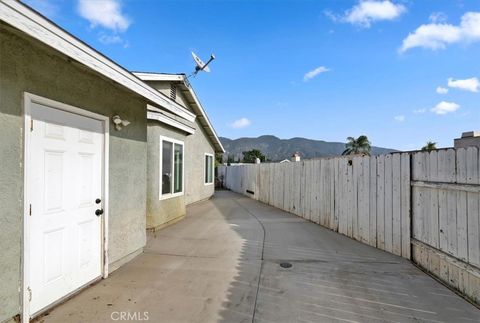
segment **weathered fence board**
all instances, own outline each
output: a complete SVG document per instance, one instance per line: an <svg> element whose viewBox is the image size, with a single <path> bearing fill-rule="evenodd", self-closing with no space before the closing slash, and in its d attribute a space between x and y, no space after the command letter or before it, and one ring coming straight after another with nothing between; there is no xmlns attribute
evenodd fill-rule
<svg viewBox="0 0 480 323"><path fill-rule="evenodd" d="M338 215L338 233L346 234L347 223L346 222L346 205L345 201L346 182L346 172L345 163L343 163L341 159L337 159L338 169L338 174L336 184L335 204ZM345 184L341 184L339 183L345 183Z"/></svg>
<svg viewBox="0 0 480 323"><path fill-rule="evenodd" d="M392 248L393 240L393 201L392 203L393 195L393 187L392 180L393 182L392 171L392 155L385 155L385 190L384 213L384 222L385 226L384 229L385 245L384 250L389 252L393 252L393 246Z"/></svg>
<svg viewBox="0 0 480 323"><path fill-rule="evenodd" d="M392 157L392 182L393 187L392 192L392 212L393 216L392 227L393 238L392 245L392 250L394 254L401 254L401 206L400 177L401 179L400 172L401 174L400 165L400 154L393 154Z"/></svg>
<svg viewBox="0 0 480 323"><path fill-rule="evenodd" d="M456 226L457 232L456 231L457 239L457 257L462 260L467 261L468 259L468 247L467 240L468 236L467 231L467 192L458 191L456 192L457 220ZM466 183L467 178L466 171L467 167L466 160L466 150L462 149L457 152L456 165L456 183Z"/></svg>
<svg viewBox="0 0 480 323"><path fill-rule="evenodd" d="M480 198L479 194L471 193L467 193L467 208L468 242L468 249L469 260L471 264L480 267L480 215L479 211L480 207ZM478 150L471 147L467 149L466 157L467 163L467 177L466 184L480 184L480 165L479 161L480 159ZM475 239L478 239L478 243L474 243ZM478 164L478 168L474 166Z"/></svg>
<svg viewBox="0 0 480 323"><path fill-rule="evenodd" d="M377 157L377 183L376 204L377 220L376 224L377 240L377 247L380 249L385 250L385 156L381 155Z"/></svg>
<svg viewBox="0 0 480 323"><path fill-rule="evenodd" d="M358 186L360 170L360 157L353 157L352 178L352 194L348 197L351 202L352 211L349 215L352 219L352 237L357 240L359 240L358 215Z"/></svg>
<svg viewBox="0 0 480 323"><path fill-rule="evenodd" d="M411 192L410 194L411 186L411 181L410 156L407 154L401 154L401 168L400 166L401 173L401 185L400 189L401 193L401 242L402 246L401 248L402 256L406 258L410 259L411 253L410 243L411 231Z"/></svg>
<svg viewBox="0 0 480 323"><path fill-rule="evenodd" d="M369 181L369 238L369 245L376 247L377 245L377 206L376 202L377 196L377 157L373 158L370 158L369 161L370 162L369 167L370 176Z"/></svg>
<svg viewBox="0 0 480 323"><path fill-rule="evenodd" d="M429 219L430 233L426 232L426 234L432 246L438 249L439 243L439 216L438 195L438 191L434 190L429 190L427 191L430 195L430 203L427 203L427 211L430 212L425 214L425 218ZM429 176L431 177L438 173L438 157L436 151L432 151L428 156L429 170Z"/></svg>

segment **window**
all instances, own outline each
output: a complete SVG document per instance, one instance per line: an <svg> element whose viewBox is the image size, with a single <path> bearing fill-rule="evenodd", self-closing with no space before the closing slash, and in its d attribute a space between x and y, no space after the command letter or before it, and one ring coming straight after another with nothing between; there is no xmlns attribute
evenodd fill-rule
<svg viewBox="0 0 480 323"><path fill-rule="evenodd" d="M213 155L211 154L205 154L205 184L212 184L213 182L214 164L213 159Z"/></svg>
<svg viewBox="0 0 480 323"><path fill-rule="evenodd" d="M160 177L161 189L160 198L162 199L182 195L184 183L183 178L183 171L184 146L183 142L160 136Z"/></svg>

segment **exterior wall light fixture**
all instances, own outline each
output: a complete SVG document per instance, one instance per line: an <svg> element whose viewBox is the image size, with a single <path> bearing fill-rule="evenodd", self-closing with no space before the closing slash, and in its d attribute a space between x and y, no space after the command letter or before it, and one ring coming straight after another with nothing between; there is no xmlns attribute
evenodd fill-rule
<svg viewBox="0 0 480 323"><path fill-rule="evenodd" d="M123 120L118 116L120 115L116 115L112 117L112 120L115 125L115 129L118 131L119 131L124 127L128 126L131 123L127 120Z"/></svg>

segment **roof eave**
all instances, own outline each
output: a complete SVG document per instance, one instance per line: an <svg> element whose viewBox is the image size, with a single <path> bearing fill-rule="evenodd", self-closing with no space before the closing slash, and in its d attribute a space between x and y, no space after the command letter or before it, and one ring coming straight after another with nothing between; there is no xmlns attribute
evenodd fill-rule
<svg viewBox="0 0 480 323"><path fill-rule="evenodd" d="M119 84L133 92L183 118L192 122L195 120L195 115L177 103L162 94L125 69L72 35L32 9L18 1L12 0L2 0L0 3L0 19L28 35L53 48L59 52L82 64L109 79Z"/></svg>
<svg viewBox="0 0 480 323"><path fill-rule="evenodd" d="M204 109L194 91L192 87L185 82L183 84L188 91L184 91L194 102L193 107L198 109L201 115L197 117L200 123L204 122L205 124L204 128L214 144L217 153L225 153L225 150L216 133Z"/></svg>
<svg viewBox="0 0 480 323"><path fill-rule="evenodd" d="M139 72L132 72L133 74L139 78L144 81L184 81L184 75L182 74L171 74L159 73Z"/></svg>
<svg viewBox="0 0 480 323"><path fill-rule="evenodd" d="M195 129L194 128L184 124L166 115L160 111L156 111L156 109L152 109L152 106L147 105L147 119L150 120L154 120L168 125L176 129L183 131L188 134L190 134L190 135L195 133Z"/></svg>

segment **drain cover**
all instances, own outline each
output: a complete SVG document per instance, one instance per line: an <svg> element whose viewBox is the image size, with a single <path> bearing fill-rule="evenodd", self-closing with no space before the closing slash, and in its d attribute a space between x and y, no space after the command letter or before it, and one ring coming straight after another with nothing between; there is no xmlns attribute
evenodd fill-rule
<svg viewBox="0 0 480 323"><path fill-rule="evenodd" d="M285 268L291 268L292 266L292 264L288 262L282 262L281 264L280 262L280 267Z"/></svg>

